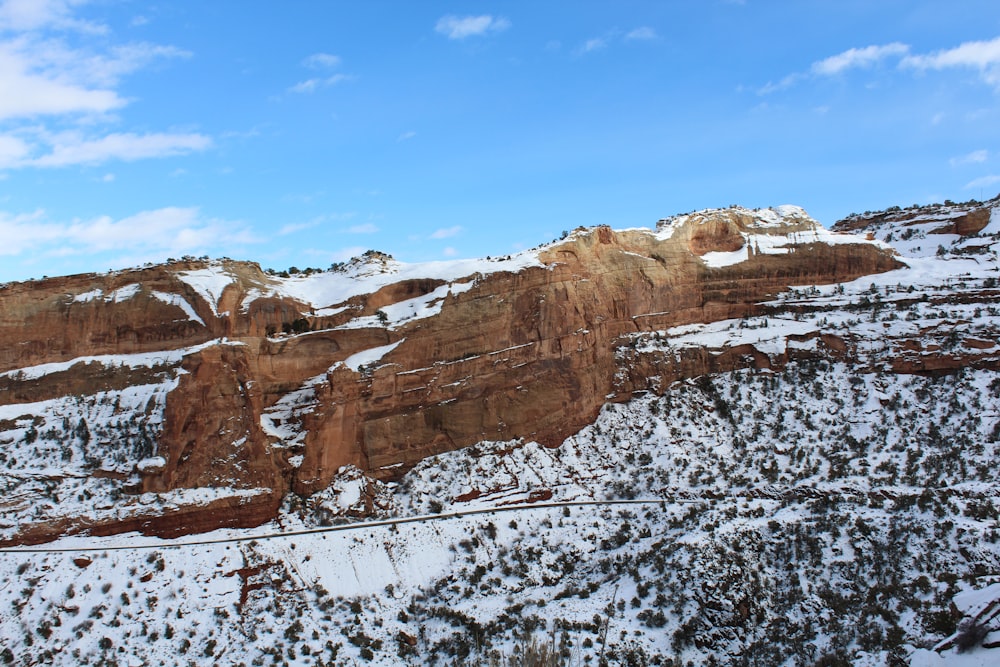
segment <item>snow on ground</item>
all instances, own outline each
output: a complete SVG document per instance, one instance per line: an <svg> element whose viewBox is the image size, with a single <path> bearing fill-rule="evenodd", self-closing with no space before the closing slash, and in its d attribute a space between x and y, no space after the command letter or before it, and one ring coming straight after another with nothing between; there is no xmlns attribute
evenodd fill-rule
<svg viewBox="0 0 1000 667"><path fill-rule="evenodd" d="M863 359L860 368L820 358L794 361L774 371L744 370L678 382L624 404L607 405L594 423L551 450L532 442L486 443L424 460L395 484L376 483L347 468L326 491L305 499L289 496L278 522L252 531L220 531L170 542L131 535L65 538L49 546L99 549L61 553L0 553L0 659L30 657L44 663L195 664L480 664L511 655L532 638L551 643L575 664L595 664L600 653L612 664L710 664L987 665L999 662L988 649L937 652L927 649L956 631L951 601L968 614L995 595L999 559L997 459L1000 454L1000 373L982 367L944 376L896 375ZM955 290L980 290L997 271L994 249L966 257L955 242L943 254L907 259L910 268L837 286L801 286L764 307L800 309L792 318L768 315L644 334L636 339L637 353L675 352L697 344L718 348L749 342L774 357L787 350L789 336L820 332L851 334L875 356L890 352L885 334L915 336L959 352L966 336L996 341L998 312L988 301L956 303ZM108 403L142 399L109 395L77 405L71 397L35 410L52 410L52 420L36 426L16 410L1 416L0 449L40 461L19 483L48 484L39 476L84 459L78 416L89 426ZM376 272L358 277L326 275L289 279L305 302L337 304L366 281L399 280ZM418 517L478 508L492 513L348 530L270 537L268 533L342 524L368 501L378 517ZM312 408L309 382L261 419L264 430L294 444L296 414ZM563 501L654 499L649 505L515 508L542 498ZM31 516L16 492L4 494L5 516ZM81 491L74 512L96 502L111 510L107 494L88 500ZM155 452L127 453L125 463L148 462ZM64 442L73 442L69 463L55 460ZM418 305L429 309L456 284ZM168 503L171 498L155 496L134 502ZM53 507L69 501L59 486ZM194 545L220 538L242 541Z"/></svg>
<svg viewBox="0 0 1000 667"><path fill-rule="evenodd" d="M658 240L670 239L679 228L691 224L704 224L712 220L734 215L750 220L745 231L739 232L744 240L743 247L733 251L712 251L701 256L701 260L710 268L720 268L747 261L751 254L788 254L797 245L816 243L823 243L831 245L873 243L887 247L884 243L873 241L857 235L832 232L813 219L799 206L783 205L777 207L751 210L738 207L727 209L708 209L660 220L655 235ZM788 231L793 227L802 228L795 231Z"/></svg>
<svg viewBox="0 0 1000 667"><path fill-rule="evenodd" d="M177 365L186 356L215 345L224 344L236 345L241 343L224 339L215 339L204 343L174 350L168 350L145 353L83 356L64 362L56 362L27 367L0 373L0 377L11 377L20 380L35 380L47 375L66 371L78 364L98 364L109 367L152 368Z"/></svg>
<svg viewBox="0 0 1000 667"><path fill-rule="evenodd" d="M352 297L375 292L385 286L405 280L432 279L453 283L450 288L452 293L471 288L473 283L469 281L459 282L463 279L498 272L516 272L526 268L542 266L536 252L526 251L504 259L469 259L408 264L389 260L377 264L377 270L370 264L360 263L343 272L333 271L294 276L276 281L272 294L293 298L318 308L325 308L343 303ZM436 298L443 298L449 289L447 285Z"/></svg>
<svg viewBox="0 0 1000 667"><path fill-rule="evenodd" d="M612 665L656 655L703 663L710 655L729 665L750 654L761 664L814 664L823 656L840 655L851 664L887 664L886 637L903 632L896 654L917 664L989 664L982 649L944 663L914 645L949 633L940 614L952 600L969 611L1000 582L977 571L1000 558L995 523L1000 494L992 470L1000 450L993 434L1000 412L1000 373L982 370L941 378L854 372L844 364L795 363L780 373L746 371L675 384L661 397L648 396L605 408L595 423L553 450L528 442L485 443L424 461L387 494L376 493L383 516L423 516L475 509L494 510L487 514L274 538L265 535L333 524L344 519L312 510L313 497L288 506L278 523L247 531L224 531L172 541L125 535L108 538L65 538L51 547L95 546L98 551L40 555L0 553L0 628L22 650L29 633L54 664L75 664L124 648L123 660L270 664L275 654L291 665L367 663L382 665L450 663L463 654L515 651L521 636L554 637L579 661L596 658L605 621ZM646 506L512 509L544 490L555 500L661 498ZM341 508L355 507L367 493L357 471L346 471L328 502ZM417 639L411 653L398 640L404 635ZM190 544L237 536L239 543Z"/></svg>
<svg viewBox="0 0 1000 667"><path fill-rule="evenodd" d="M995 667L1000 659L996 654L997 650L981 650L963 654L953 650L941 653L926 649L918 649L909 656L909 667Z"/></svg>

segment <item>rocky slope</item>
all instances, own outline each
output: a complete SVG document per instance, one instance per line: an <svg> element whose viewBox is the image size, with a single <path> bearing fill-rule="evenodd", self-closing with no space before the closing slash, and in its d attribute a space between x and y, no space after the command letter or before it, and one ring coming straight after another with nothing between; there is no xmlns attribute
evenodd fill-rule
<svg viewBox="0 0 1000 667"><path fill-rule="evenodd" d="M279 278L242 263L193 261L103 276L80 276L4 287L0 433L3 534L9 546L0 550L0 660L20 664L502 664L543 648L559 655L558 664L995 665L1000 603L1000 494L995 471L1000 446L1000 311L997 302L1000 201L858 215L836 225L856 235L829 234L794 208L706 211L664 220L656 230L584 230L520 256L484 261L406 267L376 252L331 272Z"/></svg>
<svg viewBox="0 0 1000 667"><path fill-rule="evenodd" d="M27 333L24 351L9 340L7 366L0 408L4 535L9 544L56 541L0 550L0 659L13 664L470 664L515 664L540 647L560 655L558 664L888 665L991 665L1000 639L1000 494L995 471L1000 445L999 201L860 215L838 224L856 235L827 234L796 209L705 211L662 221L656 230L585 230L521 256L483 262L404 266L375 253L332 272L278 279L244 264L192 262L143 270L11 286L12 311L50 325ZM80 317L72 337L55 328L54 303ZM127 328L129 307L143 310L143 334ZM148 538L254 524L266 525L170 539Z"/></svg>
<svg viewBox="0 0 1000 667"><path fill-rule="evenodd" d="M889 247L854 236L831 234L794 206L753 211L736 208L696 213L661 221L656 230L579 229L564 239L516 257L484 261L405 266L374 252L334 271L280 278L247 263L190 261L104 275L77 276L4 286L0 291L0 424L3 443L31 445L32 456L9 465L8 492L33 513L6 524L5 543L32 542L83 529L98 533L137 529L172 536L222 526L250 526L272 519L286 492L307 495L326 488L342 465L354 465L377 479L394 479L425 457L489 439L531 439L553 447L592 421L606 401L623 401L651 384L767 362L749 346L724 353L626 359L615 350L640 334L758 314L766 302L794 285L835 283L902 267ZM103 496L110 511L67 513L65 498ZM821 344L843 347L836 333Z"/></svg>

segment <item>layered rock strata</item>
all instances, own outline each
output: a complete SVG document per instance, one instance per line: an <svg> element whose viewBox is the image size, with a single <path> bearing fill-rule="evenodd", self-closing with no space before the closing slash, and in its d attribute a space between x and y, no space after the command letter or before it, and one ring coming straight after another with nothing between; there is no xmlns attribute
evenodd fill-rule
<svg viewBox="0 0 1000 667"><path fill-rule="evenodd" d="M531 439L553 447L592 421L602 406L671 380L772 361L751 347L651 359L620 352L639 336L682 326L757 315L779 306L765 304L792 286L838 283L902 266L891 247L862 237L829 233L795 207L752 211L738 208L700 212L661 221L656 230L579 229L564 239L518 257L450 266L405 267L376 253L339 271L281 279L250 263L189 261L135 270L4 285L0 293L0 401L11 427L25 429L31 414L17 415L18 404L30 410L66 395L85 396L166 382L164 405L146 404L147 415L158 411L154 452L119 469L126 493L163 495L187 489L259 490L253 502L213 502L179 511L135 509L134 519L49 520L23 527L35 540L65 532L134 530L173 535L225 525L248 525L268 520L285 493L309 494L325 488L340 468L351 463L377 478L393 479L426 456L488 440ZM822 345L839 354L852 353L842 337L830 336ZM102 469L91 439L84 474Z"/></svg>

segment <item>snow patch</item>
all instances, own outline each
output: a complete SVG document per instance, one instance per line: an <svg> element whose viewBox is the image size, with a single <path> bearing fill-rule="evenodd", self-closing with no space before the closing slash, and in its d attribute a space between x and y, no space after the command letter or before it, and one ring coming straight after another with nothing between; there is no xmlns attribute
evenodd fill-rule
<svg viewBox="0 0 1000 667"><path fill-rule="evenodd" d="M203 269L181 272L176 274L179 279L189 285L198 292L210 307L215 315L219 317L218 306L225 289L234 282L234 277L225 270L223 266L217 264L213 264Z"/></svg>
<svg viewBox="0 0 1000 667"><path fill-rule="evenodd" d="M163 302L180 308L187 316L189 320L195 321L204 326L206 326L201 317L197 315L193 308L188 301L179 295L171 293L156 291L150 292L154 297Z"/></svg>
<svg viewBox="0 0 1000 667"><path fill-rule="evenodd" d="M404 338L394 343L374 348L368 349L350 356L342 363L355 372L359 372L362 367L373 363L379 360L398 346L406 339Z"/></svg>
<svg viewBox="0 0 1000 667"><path fill-rule="evenodd" d="M145 472L156 469L161 469L165 467L167 462L165 458L161 456L155 456L140 460L137 464L137 469L141 472Z"/></svg>

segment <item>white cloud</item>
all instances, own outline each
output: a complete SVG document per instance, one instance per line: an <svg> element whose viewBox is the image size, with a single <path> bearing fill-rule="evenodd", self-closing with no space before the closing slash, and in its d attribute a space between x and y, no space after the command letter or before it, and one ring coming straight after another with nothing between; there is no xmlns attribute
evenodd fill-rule
<svg viewBox="0 0 1000 667"><path fill-rule="evenodd" d="M579 52L582 53L587 53L605 48L607 45L607 41L603 38L593 38L588 40L580 47Z"/></svg>
<svg viewBox="0 0 1000 667"><path fill-rule="evenodd" d="M790 88L801 81L810 77L823 77L841 74L849 70L870 68L888 58L905 56L909 52L910 46L899 42L893 42L885 45L875 45L859 48L852 48L837 54L812 63L807 73L794 72L785 76L777 82L770 81L765 85L756 89L757 95L766 95Z"/></svg>
<svg viewBox="0 0 1000 667"><path fill-rule="evenodd" d="M331 54L319 52L309 56L302 61L303 66L313 69L331 69L337 66L341 63L340 57Z"/></svg>
<svg viewBox="0 0 1000 667"><path fill-rule="evenodd" d="M75 18L74 11L90 0L0 0L0 122L5 122L5 134L0 136L0 169L96 164L109 160L135 160L181 154L206 149L212 144L210 137L192 133L151 132L139 134L128 132L109 132L106 126L121 120L111 112L119 112L130 103L118 90L122 78L159 60L191 57L190 53L172 46L144 42L114 43L105 27ZM71 36L60 35L60 31L77 33Z"/></svg>
<svg viewBox="0 0 1000 667"><path fill-rule="evenodd" d="M919 71L933 70L937 71L958 68L978 70L981 80L1000 91L1000 36L991 40L965 42L956 47L925 54L913 54L909 45L899 42L850 49L811 64L808 74L814 77L837 75L853 69L870 68L888 59L899 58L898 68ZM768 94L791 86L807 75L793 72L778 83L769 83L757 90L758 94Z"/></svg>
<svg viewBox="0 0 1000 667"><path fill-rule="evenodd" d="M458 255L458 250L453 247L448 246L450 247L446 247L442 250L442 254L446 257L454 257Z"/></svg>
<svg viewBox="0 0 1000 667"><path fill-rule="evenodd" d="M15 41L0 45L0 88L4 93L0 98L0 120L47 115L102 113L124 106L125 102L114 90L90 87L50 68L39 72L39 64L44 62L33 58L29 48L26 53L22 42Z"/></svg>
<svg viewBox="0 0 1000 667"><path fill-rule="evenodd" d="M453 237L457 235L463 231L463 226L458 225L447 228L442 228L437 230L430 235L430 239L441 239Z"/></svg>
<svg viewBox="0 0 1000 667"><path fill-rule="evenodd" d="M452 15L446 15L439 19L435 27L435 31L446 36L450 39L463 39L473 36L480 36L492 32L500 32L509 28L511 24L508 20L502 17L495 17L488 15L459 17Z"/></svg>
<svg viewBox="0 0 1000 667"><path fill-rule="evenodd" d="M108 30L104 25L72 18L71 7L86 4L86 0L4 0L0 5L0 30L9 31L35 31L47 28L78 31L88 33L103 34Z"/></svg>
<svg viewBox="0 0 1000 667"><path fill-rule="evenodd" d="M156 133L141 135L129 133L117 133L107 135L98 139L83 139L76 133L66 133L56 136L52 143L50 152L39 157L22 161L22 164L39 167L60 167L84 164L99 164L110 160L133 161L143 159L173 156L205 150L212 145L211 139L205 135L192 133L186 134Z"/></svg>
<svg viewBox="0 0 1000 667"><path fill-rule="evenodd" d="M346 232L354 234L371 234L376 233L380 230L377 226L371 223L365 223L363 224L355 225L348 228Z"/></svg>
<svg viewBox="0 0 1000 667"><path fill-rule="evenodd" d="M643 26L634 29L625 35L625 39L630 41L637 40L654 40L658 38L658 35L653 28L647 26Z"/></svg>
<svg viewBox="0 0 1000 667"><path fill-rule="evenodd" d="M33 213L13 215L9 213L0 211L0 236L5 240L0 246L0 255L16 256L37 245L59 240L62 227L44 223L44 215L42 211L37 211Z"/></svg>
<svg viewBox="0 0 1000 667"><path fill-rule="evenodd" d="M143 212L115 221L107 215L92 220L72 223L66 227L64 238L82 252L116 250L123 247L181 252L210 247L225 239L227 243L248 243L260 241L251 234L234 223L215 219L203 220L198 208L167 207Z"/></svg>
<svg viewBox="0 0 1000 667"><path fill-rule="evenodd" d="M978 69L984 81L993 86L1000 87L1000 37L987 41L965 42L954 48L947 49L924 55L912 55L903 59L900 66L921 70L941 70L958 67Z"/></svg>
<svg viewBox="0 0 1000 667"><path fill-rule="evenodd" d="M114 90L123 76L142 68L157 59L190 57L190 53L173 47L144 43L127 44L114 47L104 54L95 54L79 49L68 48L61 40L42 40L28 36L19 36L0 45L0 89L5 93L0 99L0 120L41 116L100 114L123 107L128 102Z"/></svg>
<svg viewBox="0 0 1000 667"><path fill-rule="evenodd" d="M897 42L884 45L874 45L861 48L853 48L812 64L810 70L813 74L826 76L835 75L849 69L870 67L887 58L895 56L903 56L909 52L909 45Z"/></svg>
<svg viewBox="0 0 1000 667"><path fill-rule="evenodd" d="M302 94L309 94L323 88L335 85L342 82L352 80L351 76L343 74L336 74L329 77L313 78L302 81L289 88L290 92Z"/></svg>
<svg viewBox="0 0 1000 667"><path fill-rule="evenodd" d="M107 56L97 55L80 61L76 59L79 54L69 53L76 63L77 70L73 73L81 80L91 79L99 84L110 86L117 85L121 78L145 67L157 60L166 59L190 59L193 54L189 51L168 45L161 45L144 42L136 42L113 47ZM71 67L71 62L60 63L64 71Z"/></svg>
<svg viewBox="0 0 1000 667"><path fill-rule="evenodd" d="M964 186L966 189L983 188L992 186L996 184L1000 183L1000 175L989 175L977 178L971 181Z"/></svg>
<svg viewBox="0 0 1000 667"><path fill-rule="evenodd" d="M397 138L397 142L401 142L409 140L417 136L417 133L414 131L406 131Z"/></svg>
<svg viewBox="0 0 1000 667"><path fill-rule="evenodd" d="M984 149L979 149L962 156L951 158L948 163L953 167L969 164L984 163L988 158L988 151Z"/></svg>
<svg viewBox="0 0 1000 667"><path fill-rule="evenodd" d="M21 139L17 137L5 135L0 135L0 169L13 167L19 165L28 155L30 151L29 145Z"/></svg>
<svg viewBox="0 0 1000 667"><path fill-rule="evenodd" d="M18 215L0 212L0 235L5 241L0 246L0 254L11 256L32 252L48 256L61 256L102 253L126 248L133 253L181 254L204 250L217 245L224 238L227 244L260 242L256 237L239 223L203 217L198 208L167 207L143 212L117 220L107 216L61 223L48 221L43 211Z"/></svg>

